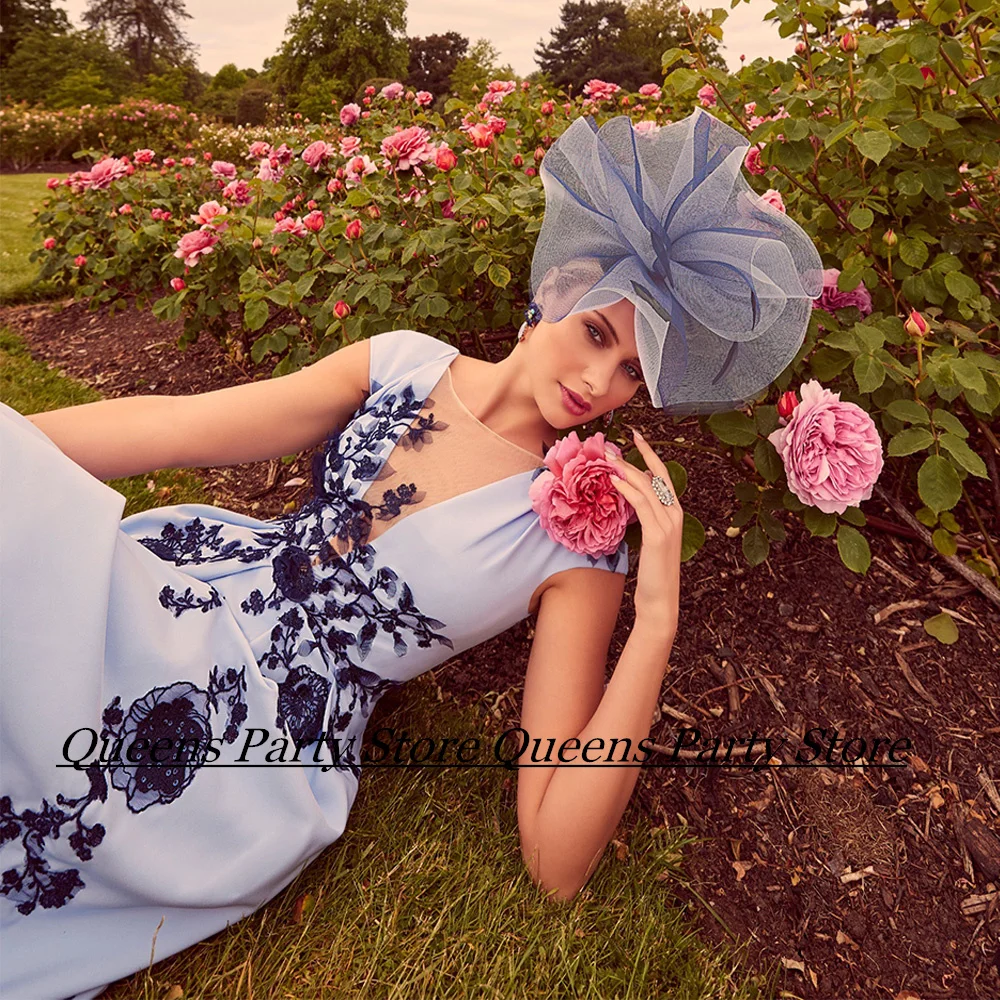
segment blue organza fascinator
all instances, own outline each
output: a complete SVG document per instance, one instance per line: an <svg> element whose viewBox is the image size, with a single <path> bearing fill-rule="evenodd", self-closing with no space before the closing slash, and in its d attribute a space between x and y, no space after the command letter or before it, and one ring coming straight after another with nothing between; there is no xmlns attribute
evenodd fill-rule
<svg viewBox="0 0 1000 1000"><path fill-rule="evenodd" d="M686 118L651 132L635 131L628 116L614 117L598 129L593 117L577 118L548 150L540 169L545 195L545 214L532 259L531 286L536 315L550 323L627 298L635 306L635 336L644 377L653 404L671 414L709 413L739 407L767 387L793 359L804 339L812 308L823 289L823 264L811 238L798 224L760 199L740 173L749 141L700 107Z"/></svg>

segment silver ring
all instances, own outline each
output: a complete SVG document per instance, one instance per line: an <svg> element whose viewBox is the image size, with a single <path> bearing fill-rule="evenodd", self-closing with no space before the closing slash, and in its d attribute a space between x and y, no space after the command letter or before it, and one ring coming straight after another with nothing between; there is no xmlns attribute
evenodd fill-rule
<svg viewBox="0 0 1000 1000"><path fill-rule="evenodd" d="M653 489L657 497L664 506L672 506L675 502L675 497L663 478L658 476L654 476L651 481Z"/></svg>

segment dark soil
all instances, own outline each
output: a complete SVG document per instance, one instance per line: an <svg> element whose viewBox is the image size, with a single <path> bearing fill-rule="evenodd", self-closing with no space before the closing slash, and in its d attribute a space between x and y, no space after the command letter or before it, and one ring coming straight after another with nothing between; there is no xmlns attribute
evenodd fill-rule
<svg viewBox="0 0 1000 1000"><path fill-rule="evenodd" d="M707 544L684 568L680 624L652 737L671 752L684 728L700 730L699 750L712 738L758 739L752 752L738 744L729 761L766 762L762 739L772 737L772 757L786 764L813 757L803 737L811 729L836 730L841 738L911 740L902 767L890 767L884 754L871 766L850 768L648 767L615 836L614 849L627 853L631 827L642 813L665 825L686 824L703 839L684 858L691 889L664 880L655 887L688 902L705 941L748 941L750 959L760 970L782 961L782 997L910 1000L1000 998L1000 838L1000 765L1000 612L920 542L866 528L875 559L863 579L842 566L834 539L812 539L794 516L779 512L789 535L761 566L750 569L727 529L736 506L730 487L743 476L738 462L690 447L715 445L694 417L675 424L647 405L631 405L623 418L689 471L684 506L707 527ZM270 375L270 366L235 363L218 344L205 338L181 353L175 346L181 326L156 323L147 312L89 313L80 305L17 306L0 311L0 319L24 337L33 355L111 395L198 393ZM435 678L447 696L464 705L495 691L506 723L515 724L533 627L531 619L438 667ZM273 462L200 471L220 506L267 519L307 496L309 455L277 474ZM923 630L921 621L944 610L955 616L961 637L953 646L941 645ZM630 632L632 606L625 600L609 658L609 674ZM892 511L874 499L862 505L865 513L899 525ZM997 517L989 492L970 481L983 516ZM638 557L633 553L626 597L634 591ZM489 347L497 361L510 347L500 341ZM286 489L284 482L300 475L307 484ZM651 760L669 765L672 755L658 752ZM905 489L899 492L912 510L917 505Z"/></svg>

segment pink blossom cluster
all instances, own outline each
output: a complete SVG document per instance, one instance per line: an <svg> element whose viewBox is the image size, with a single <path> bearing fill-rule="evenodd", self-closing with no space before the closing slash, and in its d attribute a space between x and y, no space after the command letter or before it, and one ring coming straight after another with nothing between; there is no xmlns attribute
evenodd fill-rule
<svg viewBox="0 0 1000 1000"><path fill-rule="evenodd" d="M656 101L660 100L662 96L662 90L656 83L649 83L641 86L638 92L640 96Z"/></svg>
<svg viewBox="0 0 1000 1000"><path fill-rule="evenodd" d="M483 95L482 100L486 105L498 104L502 102L504 98L515 91L517 86L516 81L508 80L493 80L488 83L486 91Z"/></svg>
<svg viewBox="0 0 1000 1000"><path fill-rule="evenodd" d="M595 78L592 79L584 86L583 91L587 98L584 104L596 104L604 101L613 99L614 94L620 91L620 86L616 84Z"/></svg>
<svg viewBox="0 0 1000 1000"><path fill-rule="evenodd" d="M837 286L841 270L834 268L828 268L823 270L823 290L819 298L813 301L813 308L821 308L828 312L833 312L838 309L855 306L859 309L861 316L869 316L873 310L873 305L870 293L863 283L859 283L855 289L849 292L840 291Z"/></svg>
<svg viewBox="0 0 1000 1000"><path fill-rule="evenodd" d="M359 185L364 177L376 172L377 168L374 162L365 154L352 157L347 163L344 168L344 178L348 186L355 186Z"/></svg>
<svg viewBox="0 0 1000 1000"><path fill-rule="evenodd" d="M212 174L217 180L226 181L235 179L236 175L236 168L234 164L226 161L217 160L211 163L210 170Z"/></svg>
<svg viewBox="0 0 1000 1000"><path fill-rule="evenodd" d="M226 228L227 222L220 217L228 213L228 208L213 200L206 202L201 205L197 214L190 216L191 221L195 222L202 227L209 227Z"/></svg>
<svg viewBox="0 0 1000 1000"><path fill-rule="evenodd" d="M403 95L405 88L400 82L393 82L383 87L380 92L380 96L388 100L396 100Z"/></svg>
<svg viewBox="0 0 1000 1000"><path fill-rule="evenodd" d="M697 93L700 104L704 107L714 107L717 103L717 94L715 86L711 83L706 83Z"/></svg>
<svg viewBox="0 0 1000 1000"><path fill-rule="evenodd" d="M242 179L230 181L223 189L223 197L232 201L238 206L243 207L249 204L253 201L253 194L247 181Z"/></svg>
<svg viewBox="0 0 1000 1000"><path fill-rule="evenodd" d="M142 165L147 165L153 162L155 155L152 149L144 148L136 150L133 154L133 157L136 163Z"/></svg>

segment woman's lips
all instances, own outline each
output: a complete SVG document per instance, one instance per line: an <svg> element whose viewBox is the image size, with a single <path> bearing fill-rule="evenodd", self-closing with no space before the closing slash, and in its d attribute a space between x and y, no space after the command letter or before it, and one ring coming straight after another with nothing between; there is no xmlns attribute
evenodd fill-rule
<svg viewBox="0 0 1000 1000"><path fill-rule="evenodd" d="M589 411L592 407L560 383L563 397L564 405L573 416L579 416Z"/></svg>

